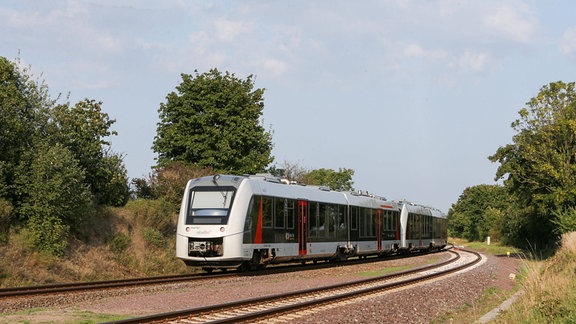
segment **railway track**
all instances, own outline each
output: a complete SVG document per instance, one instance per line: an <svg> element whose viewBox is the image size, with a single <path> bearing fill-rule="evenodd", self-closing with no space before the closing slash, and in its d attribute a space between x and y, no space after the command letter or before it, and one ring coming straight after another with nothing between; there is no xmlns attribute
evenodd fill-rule
<svg viewBox="0 0 576 324"><path fill-rule="evenodd" d="M456 256L447 261L432 265L393 274L324 287L305 290L283 294L217 305L159 314L118 321L114 323L147 323L151 322L160 323L165 322L176 323L180 322L191 323L229 323L263 321L268 319L295 313L304 309L316 308L325 305L340 302L345 300L350 302L357 298L380 293L405 286L412 285L450 274L472 266L480 261L481 257L477 252L461 250L457 252L449 251ZM467 258L461 258L461 254L466 254Z"/></svg>
<svg viewBox="0 0 576 324"><path fill-rule="evenodd" d="M58 293L71 293L79 291L98 290L105 289L122 288L134 286L148 285L188 281L193 280L219 278L237 275L232 273L223 273L219 274L207 275L200 274L178 275L156 277L127 279L76 283L69 283L48 285L8 288L4 288L0 289L0 298L6 298L22 296L31 296L44 295Z"/></svg>
<svg viewBox="0 0 576 324"><path fill-rule="evenodd" d="M74 293L80 291L84 291L110 289L169 283L199 280L206 280L244 275L249 276L257 276L263 274L267 274L306 270L331 267L334 264L326 262L321 262L317 264L296 265L284 265L267 268L262 270L240 273L236 271L224 272L218 272L210 274L203 273L199 274L177 275L153 277L125 279L102 281L56 284L22 287L4 288L0 288L0 299L8 298L37 296L59 293ZM378 262L384 259L375 257L367 260L349 260L340 264L348 266L369 262ZM384 260L392 260L403 256L391 256ZM411 256L415 256L422 255L417 253Z"/></svg>

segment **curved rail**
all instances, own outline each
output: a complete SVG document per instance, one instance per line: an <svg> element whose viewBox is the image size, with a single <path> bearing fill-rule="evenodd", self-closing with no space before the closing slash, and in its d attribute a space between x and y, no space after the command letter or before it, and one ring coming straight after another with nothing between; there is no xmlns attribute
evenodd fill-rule
<svg viewBox="0 0 576 324"><path fill-rule="evenodd" d="M153 315L118 321L113 323L124 323L171 322L181 320L190 323L232 323L266 318L289 312L293 312L298 309L314 307L322 304L333 303L339 300L348 299L408 285L453 273L478 263L481 259L480 254L472 251L465 251L476 255L476 260L448 269L412 278L391 282L390 279L412 275L416 273L443 267L460 259L460 253L448 251L458 256L447 261L436 264L387 275L340 284L320 288L316 288L236 302Z"/></svg>
<svg viewBox="0 0 576 324"><path fill-rule="evenodd" d="M0 288L0 298L5 298L23 296L30 296L43 295L57 293L68 293L81 291L129 287L140 285L148 285L178 282L201 279L202 280L240 275L255 276L265 273L265 274L302 270L303 266L299 264L289 264L280 266L267 268L262 270L240 273L235 271L214 273L210 274L201 273L193 274L138 278L88 282L72 283L54 284L34 286L4 288ZM367 260L348 260L344 263L339 264L353 265L361 263L382 261L381 258L374 257ZM312 269L323 268L333 266L331 263L306 264L306 269ZM385 258L388 260L406 256L395 256ZM417 256L422 254L415 253L407 256Z"/></svg>

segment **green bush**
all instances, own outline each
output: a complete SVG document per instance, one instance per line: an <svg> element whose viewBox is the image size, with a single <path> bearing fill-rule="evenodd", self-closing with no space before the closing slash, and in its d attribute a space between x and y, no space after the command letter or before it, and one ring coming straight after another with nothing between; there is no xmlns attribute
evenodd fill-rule
<svg viewBox="0 0 576 324"><path fill-rule="evenodd" d="M141 232L142 237L146 243L147 245L157 247L157 248L161 248L165 247L167 242L166 239L162 233L156 229L148 227L145 227Z"/></svg>
<svg viewBox="0 0 576 324"><path fill-rule="evenodd" d="M70 227L63 223L61 219L55 216L48 214L41 216L31 217L28 222L29 236L29 242L35 249L48 255L61 256L63 255L65 250L68 245L69 228Z"/></svg>

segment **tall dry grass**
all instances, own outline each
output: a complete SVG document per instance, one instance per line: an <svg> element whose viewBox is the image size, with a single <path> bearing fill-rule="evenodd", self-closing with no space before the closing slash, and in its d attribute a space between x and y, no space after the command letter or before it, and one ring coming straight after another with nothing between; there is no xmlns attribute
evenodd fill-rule
<svg viewBox="0 0 576 324"><path fill-rule="evenodd" d="M132 202L123 208L106 207L86 223L82 238L70 240L68 247L63 257L48 256L37 252L34 246L30 245L25 227L10 232L8 244L0 244L0 288L7 287L37 285L52 283L84 281L92 281L186 273L196 270L187 267L175 257L175 227L176 215L166 208L165 204L152 201Z"/></svg>
<svg viewBox="0 0 576 324"><path fill-rule="evenodd" d="M543 262L530 263L530 269L526 276L523 295L514 303L512 307L498 318L495 322L500 323L576 323L576 232L563 234L560 248L555 255Z"/></svg>

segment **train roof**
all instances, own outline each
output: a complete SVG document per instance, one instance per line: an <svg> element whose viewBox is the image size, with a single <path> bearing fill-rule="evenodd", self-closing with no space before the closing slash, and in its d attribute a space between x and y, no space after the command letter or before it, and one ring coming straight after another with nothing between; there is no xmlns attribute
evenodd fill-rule
<svg viewBox="0 0 576 324"><path fill-rule="evenodd" d="M291 196L296 199L319 199L323 201L330 201L336 203L351 203L357 205L364 205L368 207L400 210L405 205L410 212L444 218L445 214L438 209L414 203L404 200L389 200L384 197L365 191L338 191L332 190L327 186L306 185L278 177L265 173L266 174L244 175L224 175L218 174L211 176L207 176L190 180L191 184L206 182L212 182L220 180L235 183L239 186L242 182L247 181L252 185L256 185L262 192L274 195L278 195Z"/></svg>

